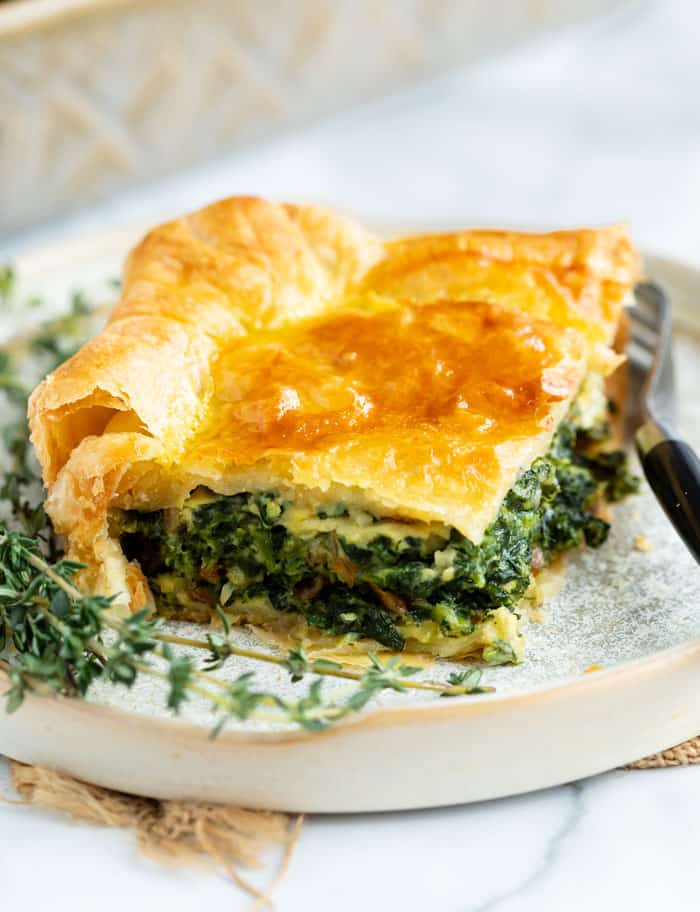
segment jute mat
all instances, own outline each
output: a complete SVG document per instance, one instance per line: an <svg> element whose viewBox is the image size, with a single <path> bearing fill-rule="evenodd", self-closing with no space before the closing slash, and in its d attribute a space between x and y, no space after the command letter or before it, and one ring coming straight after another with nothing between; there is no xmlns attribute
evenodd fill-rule
<svg viewBox="0 0 700 912"><path fill-rule="evenodd" d="M673 767L700 764L700 736L663 751L626 765L625 769L647 769Z"/></svg>
<svg viewBox="0 0 700 912"><path fill-rule="evenodd" d="M2 796L1 801L15 805L38 806L66 813L77 819L94 824L130 829L134 832L139 850L145 855L165 864L214 864L223 869L237 887L249 894L254 901L253 908L272 908L272 895L287 871L303 820L302 816L291 818L285 814L262 811L252 811L208 802L161 801L139 797L88 784L48 769L26 765L8 759L12 783L20 797L18 801ZM260 890L239 873L238 867L262 868L267 849L278 847L281 859L268 887Z"/></svg>
<svg viewBox="0 0 700 912"><path fill-rule="evenodd" d="M35 767L8 760L12 783L20 797L19 801L1 798L6 803L38 806L64 812L80 820L106 826L132 829L140 852L159 861L173 864L207 862L217 865L225 871L236 886L250 895L254 901L254 908L272 907L272 895L288 868L303 820L301 816L293 818L281 813L253 811L207 802L161 801L139 797L91 785L42 767ZM626 769L650 769L700 764L700 736L669 749L626 765ZM239 873L238 867L261 867L267 850L276 846L282 857L269 886L263 890L258 889Z"/></svg>

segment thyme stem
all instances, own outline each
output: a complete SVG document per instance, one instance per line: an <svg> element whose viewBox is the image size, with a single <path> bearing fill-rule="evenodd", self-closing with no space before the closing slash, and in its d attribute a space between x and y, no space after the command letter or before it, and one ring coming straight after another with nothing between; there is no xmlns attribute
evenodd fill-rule
<svg viewBox="0 0 700 912"><path fill-rule="evenodd" d="M248 658L262 662L284 666L286 659L266 652L240 647L228 640L220 645L223 650L231 655ZM408 689L433 691L444 695L453 696L470 693L474 688L429 682L406 680L402 685ZM357 681L362 680L364 672L333 662L327 667L321 665L317 667L312 666L314 674ZM207 641L163 633L155 633L155 638L161 641L177 645L199 649L207 652L211 651L211 644ZM492 692L494 688L481 687L480 692ZM329 666L338 664L336 669Z"/></svg>

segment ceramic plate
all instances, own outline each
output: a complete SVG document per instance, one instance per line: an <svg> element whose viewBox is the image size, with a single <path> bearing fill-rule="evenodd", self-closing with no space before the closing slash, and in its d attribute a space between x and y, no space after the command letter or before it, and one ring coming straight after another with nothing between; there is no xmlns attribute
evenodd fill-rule
<svg viewBox="0 0 700 912"><path fill-rule="evenodd" d="M485 669L484 680L495 692L477 696L441 700L433 695L383 694L365 713L318 734L257 722L229 726L215 739L210 739L211 718L207 705L187 704L179 718L172 719L163 708L163 691L149 679L128 690L96 685L88 701L32 697L11 717L0 711L0 752L20 760L51 766L97 784L156 797L212 800L280 810L321 812L390 810L455 804L523 792L588 776L670 746L700 733L700 573L647 490L616 508L616 520L606 546L571 559L562 589L545 606L543 622L527 625L527 656L520 666ZM71 288L81 287L99 298L111 295L107 280L119 274L122 258L135 233L126 231L75 244L64 244L17 260L22 293L47 296L49 310L60 310ZM677 353L680 401L685 432L700 447L700 328L700 272L669 260L647 255L647 272L670 291L677 316ZM295 688L276 667L254 666L261 684L291 693ZM0 312L0 334L5 336L36 319L36 312ZM243 660L230 660L223 674L235 675L252 667ZM426 678L445 676L444 662L421 673ZM634 546L642 534L652 549L644 552ZM172 625L178 632L191 631L194 625ZM240 641L250 643L254 635L242 631ZM345 687L345 682L329 682L328 689Z"/></svg>

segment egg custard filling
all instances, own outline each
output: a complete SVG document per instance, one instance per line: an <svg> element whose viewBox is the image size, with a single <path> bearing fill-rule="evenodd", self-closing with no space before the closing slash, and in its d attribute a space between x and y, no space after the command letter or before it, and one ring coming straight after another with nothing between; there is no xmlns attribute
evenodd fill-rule
<svg viewBox="0 0 700 912"><path fill-rule="evenodd" d="M472 654L494 665L519 659L522 649L519 627L523 601L532 587L534 576L560 553L584 544L596 548L607 538L609 524L595 512L601 500L616 501L637 488L622 451L592 452L591 438L604 436L603 429L579 431L570 420L561 424L546 455L539 458L517 479L478 546L450 526L375 515L341 501L315 509L289 500L277 491L254 491L221 497L201 487L189 496L181 509L151 512L123 511L114 517L124 554L141 565L160 615L206 621L218 607L234 619L267 625L280 613L288 615L297 637L308 627L316 642L320 632L351 641L366 639L392 650L416 648L441 655Z"/></svg>

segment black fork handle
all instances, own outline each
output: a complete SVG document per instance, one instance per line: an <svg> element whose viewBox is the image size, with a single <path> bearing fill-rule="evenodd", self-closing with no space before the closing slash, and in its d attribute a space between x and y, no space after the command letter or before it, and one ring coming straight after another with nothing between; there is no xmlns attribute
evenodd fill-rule
<svg viewBox="0 0 700 912"><path fill-rule="evenodd" d="M699 564L700 562L700 460L690 445L681 440L663 436L658 433L658 426L653 427L657 434L645 436L643 432L637 434L637 447L645 475L660 504L682 539Z"/></svg>

